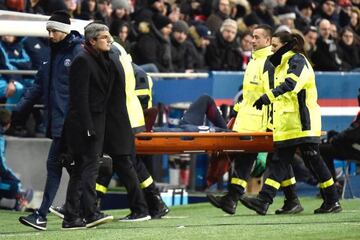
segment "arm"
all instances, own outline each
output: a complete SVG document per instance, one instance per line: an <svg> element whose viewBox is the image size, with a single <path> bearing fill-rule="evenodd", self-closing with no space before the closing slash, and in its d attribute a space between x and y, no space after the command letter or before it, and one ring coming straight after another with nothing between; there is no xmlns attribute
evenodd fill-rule
<svg viewBox="0 0 360 240"><path fill-rule="evenodd" d="M90 73L90 67L88 63L84 57L80 55L79 57L75 58L70 68L69 81L70 102L73 106L76 111L79 115L81 125L85 129L87 136L94 135L95 131L90 111L89 98Z"/></svg>
<svg viewBox="0 0 360 240"><path fill-rule="evenodd" d="M258 109L262 109L262 105L268 105L276 99L279 96L291 91L295 92L299 92L307 82L309 77L309 71L302 71L308 67L305 57L299 54L295 54L288 62L289 67L284 81L278 86L273 89L268 91L264 94L252 105Z"/></svg>

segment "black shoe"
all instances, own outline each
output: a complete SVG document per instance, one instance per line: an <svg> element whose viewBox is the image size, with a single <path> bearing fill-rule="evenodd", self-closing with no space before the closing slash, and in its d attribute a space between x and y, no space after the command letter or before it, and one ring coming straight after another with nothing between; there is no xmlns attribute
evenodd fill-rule
<svg viewBox="0 0 360 240"><path fill-rule="evenodd" d="M278 208L275 212L275 214L296 214L301 212L304 210L299 201L299 199L294 199L292 200L286 200L285 199L284 204L279 210Z"/></svg>
<svg viewBox="0 0 360 240"><path fill-rule="evenodd" d="M337 213L342 211L342 210L341 206L339 202L334 202L336 203L329 204L325 202L324 201L320 208L314 210L314 214L332 213Z"/></svg>
<svg viewBox="0 0 360 240"><path fill-rule="evenodd" d="M77 218L73 220L68 220L64 219L62 223L62 229L65 230L75 230L86 229L86 225L83 219L81 218Z"/></svg>
<svg viewBox="0 0 360 240"><path fill-rule="evenodd" d="M217 196L215 196L211 194L207 194L207 197L210 203L214 206L221 209L225 212L232 215L235 214L237 205L237 201L234 201L229 195L221 196L223 197Z"/></svg>
<svg viewBox="0 0 360 240"><path fill-rule="evenodd" d="M25 217L19 217L19 219L20 223L24 224L24 225L32 227L38 230L46 230L47 222L47 221L46 217L42 217L37 210L35 212Z"/></svg>
<svg viewBox="0 0 360 240"><path fill-rule="evenodd" d="M119 221L124 222L133 222L146 221L151 219L150 215L149 215L146 213L132 213L130 214L125 217L119 219Z"/></svg>
<svg viewBox="0 0 360 240"><path fill-rule="evenodd" d="M91 218L87 219L86 220L86 227L89 228L90 228L113 221L113 216L105 214L101 212L96 212Z"/></svg>
<svg viewBox="0 0 360 240"><path fill-rule="evenodd" d="M149 211L149 213L152 219L159 219L161 218L170 212L170 210L162 199L157 189L152 189L144 189L146 203L147 203Z"/></svg>
<svg viewBox="0 0 360 240"><path fill-rule="evenodd" d="M161 202L158 208L156 209L150 209L150 213L151 219L159 219L166 215L170 212L170 210L165 203L161 200Z"/></svg>
<svg viewBox="0 0 360 240"><path fill-rule="evenodd" d="M257 212L258 214L262 215L266 215L267 211L269 207L269 203L262 199L258 197L251 197L243 196L239 199L242 204L246 207Z"/></svg>
<svg viewBox="0 0 360 240"><path fill-rule="evenodd" d="M62 219L64 219L64 217L65 211L64 206L60 206L62 207L58 206L57 207L55 206L50 206L49 211L57 216Z"/></svg>

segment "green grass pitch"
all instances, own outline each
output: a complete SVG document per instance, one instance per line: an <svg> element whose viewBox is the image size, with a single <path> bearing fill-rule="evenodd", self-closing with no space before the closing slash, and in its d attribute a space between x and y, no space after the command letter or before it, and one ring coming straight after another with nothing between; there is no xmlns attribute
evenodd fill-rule
<svg viewBox="0 0 360 240"><path fill-rule="evenodd" d="M118 239L122 240L131 239L198 240L207 240L211 239L224 240L234 239L238 240L245 239L278 240L299 239L320 239L329 240L333 239L360 240L360 199L348 200L341 201L343 212L336 214L314 215L313 210L321 205L321 200L314 198L301 198L302 205L306 209L303 213L296 215L279 216L274 214L275 210L282 205L282 198L278 197L269 210L268 215L260 216L244 207L239 203L236 214L232 216L228 215L206 203L172 207L170 212L165 219L134 223L123 223L116 221L100 226L95 229L65 231L61 229L61 220L50 213L48 219L47 231L38 231L20 224L17 219L24 214L19 212L0 210L0 239L43 240L58 240L99 239ZM105 211L117 218L127 215L128 210Z"/></svg>

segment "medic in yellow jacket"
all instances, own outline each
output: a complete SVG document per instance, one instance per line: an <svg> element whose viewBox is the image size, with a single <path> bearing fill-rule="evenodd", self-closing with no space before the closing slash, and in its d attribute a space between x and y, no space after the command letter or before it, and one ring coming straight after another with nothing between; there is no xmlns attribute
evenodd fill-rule
<svg viewBox="0 0 360 240"><path fill-rule="evenodd" d="M272 54L271 50L271 46L267 46L253 52L252 57L250 61L244 74L243 85L243 100L241 103L237 103L234 107L234 110L238 112L233 128L233 130L238 132L257 131L266 131L267 125L267 107L263 108L259 110L253 107L253 103L263 94L269 89L268 79L264 73L264 64L267 58Z"/></svg>
<svg viewBox="0 0 360 240"><path fill-rule="evenodd" d="M125 76L126 90L126 103L130 122L133 129L134 133L145 131L145 122L142 105L146 105L149 109L152 105L152 99L151 94L152 82L151 77L147 76L145 72L139 74L139 69L136 65L132 63L132 58L119 43L114 42L113 44L120 53L119 59L124 69ZM140 102L140 99L146 99L147 104ZM140 77L135 75L138 74L146 75ZM145 77L148 79L143 79Z"/></svg>
<svg viewBox="0 0 360 240"><path fill-rule="evenodd" d="M321 132L321 117L320 108L317 102L317 91L315 81L315 75L312 66L303 54L290 51L280 54L279 53L273 54L280 56L281 61L275 67L275 72L269 84L275 87L268 91L253 104L258 109L262 109L262 105L267 105L273 102L273 134L274 144L279 147L288 146L304 143L319 143Z"/></svg>

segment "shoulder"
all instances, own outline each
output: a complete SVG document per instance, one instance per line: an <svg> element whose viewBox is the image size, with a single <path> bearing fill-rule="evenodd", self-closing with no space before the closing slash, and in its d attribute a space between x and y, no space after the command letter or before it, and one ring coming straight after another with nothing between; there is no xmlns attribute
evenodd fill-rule
<svg viewBox="0 0 360 240"><path fill-rule="evenodd" d="M299 62L306 62L305 57L305 56L299 53L295 53L294 55L289 58L289 63L292 62L296 62L294 63Z"/></svg>

